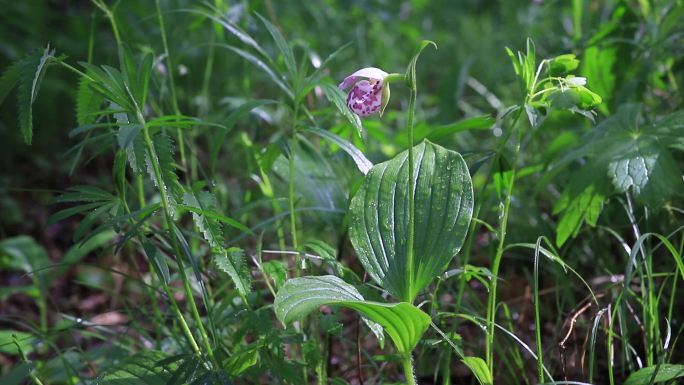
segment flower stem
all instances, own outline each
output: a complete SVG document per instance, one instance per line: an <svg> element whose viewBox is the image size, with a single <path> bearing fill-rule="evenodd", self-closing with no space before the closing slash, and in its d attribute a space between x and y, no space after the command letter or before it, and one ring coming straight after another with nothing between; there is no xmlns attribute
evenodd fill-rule
<svg viewBox="0 0 684 385"><path fill-rule="evenodd" d="M410 353L402 359L402 364L406 381L406 385L417 385L414 373L413 360Z"/></svg>
<svg viewBox="0 0 684 385"><path fill-rule="evenodd" d="M412 303L414 299L413 287L414 273L413 269L414 251L415 225L415 211L414 213L415 199L414 193L415 191L414 162L413 158L414 136L413 130L415 113L415 106L417 91L415 84L411 87L410 93L407 128L408 130L408 144L409 148L408 155L409 190L408 194L409 202L408 232L407 249L407 291L403 300L407 302Z"/></svg>

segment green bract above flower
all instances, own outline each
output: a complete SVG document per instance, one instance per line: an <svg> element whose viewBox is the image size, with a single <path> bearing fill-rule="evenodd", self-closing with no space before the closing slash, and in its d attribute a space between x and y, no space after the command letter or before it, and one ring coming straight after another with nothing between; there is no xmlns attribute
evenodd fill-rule
<svg viewBox="0 0 684 385"><path fill-rule="evenodd" d="M347 104L350 110L361 117L365 117L377 112L381 112L387 104L389 100L389 85L384 82L389 73L374 67L367 67L357 71L346 77L339 87L343 90L352 87L347 97Z"/></svg>

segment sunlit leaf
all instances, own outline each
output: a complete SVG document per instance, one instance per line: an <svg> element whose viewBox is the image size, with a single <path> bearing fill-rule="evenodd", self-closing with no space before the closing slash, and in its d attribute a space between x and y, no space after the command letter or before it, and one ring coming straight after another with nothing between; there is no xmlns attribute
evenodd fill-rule
<svg viewBox="0 0 684 385"><path fill-rule="evenodd" d="M354 309L370 319L380 324L391 338L400 354L407 355L413 350L430 323L430 317L419 309L410 304L405 302L390 304L366 301L356 289L339 278L329 275L317 277L302 277L289 280L278 292L274 304L276 315L283 323L288 324L305 316L323 305L335 305Z"/></svg>
<svg viewBox="0 0 684 385"><path fill-rule="evenodd" d="M411 300L438 275L442 273L463 244L472 215L473 205L472 182L465 162L459 154L424 140L414 148L415 186L415 236L413 266L408 266L407 240L408 236L408 151L402 152L391 160L375 165L367 175L364 183L352 200L350 208L351 221L350 239L365 269L376 282L397 298ZM413 270L413 277L407 274Z"/></svg>
<svg viewBox="0 0 684 385"><path fill-rule="evenodd" d="M676 364L662 364L660 365L655 365L642 368L631 374L624 383L624 385L646 385L670 381L684 376L684 365Z"/></svg>

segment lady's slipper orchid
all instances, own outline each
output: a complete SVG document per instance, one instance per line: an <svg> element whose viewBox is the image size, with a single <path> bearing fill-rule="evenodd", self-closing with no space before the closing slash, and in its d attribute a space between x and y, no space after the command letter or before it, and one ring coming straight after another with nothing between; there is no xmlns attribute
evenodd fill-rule
<svg viewBox="0 0 684 385"><path fill-rule="evenodd" d="M368 67L357 71L345 78L343 82L339 84L340 89L345 90L353 85L347 97L347 105L351 111L361 117L365 117L377 112L381 115L389 101L390 92L389 85L384 82L389 73L374 67ZM359 78L367 78L360 81Z"/></svg>

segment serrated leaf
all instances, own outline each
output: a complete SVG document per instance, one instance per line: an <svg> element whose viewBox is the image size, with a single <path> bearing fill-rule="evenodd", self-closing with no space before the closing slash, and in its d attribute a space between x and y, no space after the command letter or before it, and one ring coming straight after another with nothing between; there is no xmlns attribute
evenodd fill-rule
<svg viewBox="0 0 684 385"><path fill-rule="evenodd" d="M21 63L21 72L17 96L18 100L19 124L25 143L31 144L33 134L32 111L32 106L35 99L47 66L54 57L54 52L49 46L42 51L38 50L27 56Z"/></svg>
<svg viewBox="0 0 684 385"><path fill-rule="evenodd" d="M189 206L201 210L200 212L193 212L192 215L194 222L206 240L212 248L222 248L224 243L222 226L219 222L202 214L205 211L212 211L217 209L217 202L215 196L211 193L207 191L203 191L196 194L191 192L185 193L183 197L184 203Z"/></svg>
<svg viewBox="0 0 684 385"><path fill-rule="evenodd" d="M425 141L413 148L415 173L415 236L413 266L408 266L408 252L407 248L409 211L408 204L408 151L404 151L391 160L375 165L367 175L363 185L351 201L350 212L351 217L350 238L362 264L372 278L395 297L411 302L418 292L444 271L463 243L471 219L473 207L473 196L472 183L467 166L460 154L429 142Z"/></svg>
<svg viewBox="0 0 684 385"><path fill-rule="evenodd" d="M390 304L375 302L365 301L362 295L352 286L335 276L328 275L316 277L311 276L291 279L286 282L277 294L274 305L276 315L283 323L288 324L303 317L323 305L333 305L351 308L357 311L383 327L394 343L399 353L405 356L411 353L427 328L431 320L429 316L414 306L405 302Z"/></svg>
<svg viewBox="0 0 684 385"><path fill-rule="evenodd" d="M684 377L684 365L678 364L663 364L659 365L655 365L642 368L631 374L624 383L624 385L647 385L669 381L682 377Z"/></svg>
<svg viewBox="0 0 684 385"><path fill-rule="evenodd" d="M172 215L175 215L175 206L182 195L183 189L179 182L176 172L176 167L174 159L175 148L172 139L167 135L163 133L158 133L153 139L153 145L156 153L151 155L149 151L145 151L145 159L149 176L158 189L163 189L167 192L171 205L170 209ZM156 155L161 174L161 182L156 179L151 156Z"/></svg>
<svg viewBox="0 0 684 385"><path fill-rule="evenodd" d="M157 363L166 356L162 351L147 350L136 354L128 359L123 363L113 369L109 370L94 382L98 385L166 385L172 376L170 370L175 369L176 364L164 365L160 365Z"/></svg>
<svg viewBox="0 0 684 385"><path fill-rule="evenodd" d="M20 78L22 66L22 60L17 60L7 67L5 69L0 77L0 106L7 96L16 85Z"/></svg>
<svg viewBox="0 0 684 385"><path fill-rule="evenodd" d="M218 268L228 274L231 278L241 295L245 296L251 292L251 287L252 279L251 274L247 266L243 250L238 248L233 247L220 251L222 252L214 254L214 260Z"/></svg>
<svg viewBox="0 0 684 385"><path fill-rule="evenodd" d="M94 123L97 116L97 112L101 110L101 106L103 102L104 98L91 87L92 81L84 77L80 77L79 83L76 95L76 118L79 126L83 126Z"/></svg>
<svg viewBox="0 0 684 385"><path fill-rule="evenodd" d="M327 83L321 83L320 86L328 100L332 102L343 116L347 118L352 125L356 128L357 133L360 138L363 137L364 129L360 117L349 109L346 102L346 96L337 86Z"/></svg>

